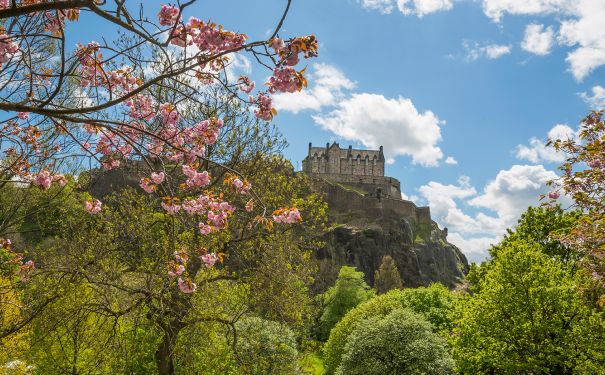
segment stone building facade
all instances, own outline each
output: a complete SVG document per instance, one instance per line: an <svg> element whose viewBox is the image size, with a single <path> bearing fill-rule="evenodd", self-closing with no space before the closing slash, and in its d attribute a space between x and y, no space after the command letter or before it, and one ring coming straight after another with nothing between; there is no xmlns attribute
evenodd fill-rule
<svg viewBox="0 0 605 375"><path fill-rule="evenodd" d="M323 188L328 204L341 211L348 211L381 212L386 209L399 215L415 219L416 223L431 224L430 207L418 207L412 202L402 199L401 194L400 182L395 178L384 176L385 160L382 146L377 150L358 150L351 147L341 149L338 143L328 144L324 147L315 147L309 142L308 156L302 162L303 172L313 177L319 178L329 183Z"/></svg>

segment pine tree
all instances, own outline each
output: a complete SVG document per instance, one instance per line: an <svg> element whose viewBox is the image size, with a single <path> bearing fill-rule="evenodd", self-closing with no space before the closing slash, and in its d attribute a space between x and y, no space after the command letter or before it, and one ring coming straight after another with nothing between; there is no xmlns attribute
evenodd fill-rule
<svg viewBox="0 0 605 375"><path fill-rule="evenodd" d="M382 294L392 289L399 288L400 290L403 286L403 283L396 265L394 260L391 256L387 255L382 258L382 260L379 269L375 271L374 286L378 294Z"/></svg>

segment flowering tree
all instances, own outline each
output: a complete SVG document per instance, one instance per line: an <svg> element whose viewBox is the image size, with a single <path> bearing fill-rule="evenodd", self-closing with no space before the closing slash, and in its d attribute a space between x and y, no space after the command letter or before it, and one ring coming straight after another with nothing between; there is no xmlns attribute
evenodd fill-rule
<svg viewBox="0 0 605 375"><path fill-rule="evenodd" d="M206 88L218 85L250 107L259 119L269 122L276 113L271 103L271 95L277 92L294 92L306 86L304 70L298 71L294 68L301 58L315 57L318 44L313 36L280 39L278 34L290 5L289 0L275 30L267 40L249 41L245 34L224 30L220 25L193 17L184 19L195 0L166 5L147 14L142 3L136 4L122 0L109 1L81 0L48 1L42 0L0 0L0 110L4 114L0 127L0 149L6 158L0 167L0 185L12 183L26 184L41 189L47 189L54 184L63 186L68 182L61 173L66 160L89 160L107 170L117 168L128 160L136 159L148 166L148 175L141 178L140 187L149 194L158 194L163 197L162 208L171 215L183 213L199 218L199 231L205 235L224 229L236 207L211 191L215 181L208 168L221 164L208 158L208 148L216 144L224 124L223 119L210 115L206 118L183 115L191 105L203 106ZM250 196L244 209L258 211L258 222L296 223L302 219L296 208L268 209L251 188L251 183L233 169L223 179L238 193ZM112 42L81 41L73 50L67 41L75 39L80 16L96 17L120 29L120 37ZM255 90L255 84L246 76L235 78L229 65L240 54L248 54L272 72L264 90ZM9 239L2 239L2 250L15 254L11 260L25 276L33 269L33 264L25 262L11 248ZM181 291L189 294L195 290L194 282L182 274L178 259L173 268ZM83 203L84 209L94 216L102 210L102 201L93 199ZM211 266L216 260L216 254L210 254L203 259ZM174 169L185 177L183 183L175 176Z"/></svg>
<svg viewBox="0 0 605 375"><path fill-rule="evenodd" d="M303 71L295 68L300 59L317 56L317 42L313 36L280 39L279 32L290 7L289 1L270 38L251 42L245 34L225 30L213 22L187 16L196 0L182 1L150 10L144 8L144 2L84 0L0 0L0 151L3 155L0 165L0 191L49 191L71 186L64 174L69 163L75 162L112 170L134 161L144 166L145 175L140 176L140 189L150 195L150 201L161 200L160 207L176 223L195 223L195 237L220 238L237 212L245 213L246 228L263 228L269 232L275 224L294 224L303 220L297 208L274 206L260 198L248 179L215 155L225 137L226 119L221 117L217 103L207 103L218 86L221 94L216 100L231 104L235 101L249 108L259 121L270 121L276 113L271 100L273 93L299 91L307 85ZM175 240L166 244L171 256L161 266L165 277L179 297L173 296L174 301L188 301L198 287L195 278L200 270L211 269L222 260L218 250L181 246L200 242ZM35 273L35 264L17 250L11 240L14 225L21 219L11 214L0 219L0 267L3 290L17 290ZM117 39L108 42L101 33L96 41L78 39L78 19L89 17L108 24L119 30ZM246 54L271 73L263 90L247 76L234 76L233 61ZM0 337L10 335L26 326L38 311L58 297L52 295L31 306L22 320L0 331ZM171 373L173 336L167 339L169 346L159 349L158 370L162 373ZM80 203L82 210L95 217L104 212L103 201L90 197Z"/></svg>
<svg viewBox="0 0 605 375"><path fill-rule="evenodd" d="M554 148L567 154L567 160L558 168L562 171L562 175L559 179L549 182L553 189L547 196L551 204L555 203L563 194L570 196L573 200L575 208L579 209L582 213L579 219L568 234L561 235L557 238L567 245L580 251L583 255L583 261L595 280L600 282L601 286L605 286L605 271L605 125L602 112L593 112L583 119L578 139L558 140L551 143ZM605 296L601 296L601 303L605 305Z"/></svg>

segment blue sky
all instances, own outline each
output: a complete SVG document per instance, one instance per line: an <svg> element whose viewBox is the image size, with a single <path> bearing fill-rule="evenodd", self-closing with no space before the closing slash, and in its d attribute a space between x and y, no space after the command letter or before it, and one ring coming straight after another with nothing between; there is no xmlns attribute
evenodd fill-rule
<svg viewBox="0 0 605 375"><path fill-rule="evenodd" d="M387 174L401 180L404 195L421 205L430 205L434 221L449 228L449 240L459 246L473 262L483 259L490 243L495 243L529 205L537 203L539 194L547 191L544 183L555 176L556 168L562 157L544 146L547 137L574 137L578 122L592 109L605 106L605 25L605 0L295 0L280 35L284 38L315 33L320 42L319 59L307 60L310 88L302 94L283 94L274 100L279 112L275 122L290 144L285 155L297 166L304 157L309 142L319 145L334 141L344 146L371 148L384 145L388 159ZM253 40L266 38L275 26L285 4L283 0L224 0L199 2L184 15L214 20L228 29L246 33ZM252 63L250 74L260 85L270 73ZM145 1L148 12L159 1Z"/></svg>

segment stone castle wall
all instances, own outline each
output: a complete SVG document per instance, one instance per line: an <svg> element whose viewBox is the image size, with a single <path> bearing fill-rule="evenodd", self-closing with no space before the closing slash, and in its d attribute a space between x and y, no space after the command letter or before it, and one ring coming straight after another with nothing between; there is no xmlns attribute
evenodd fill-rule
<svg viewBox="0 0 605 375"><path fill-rule="evenodd" d="M329 182L323 183L322 190L328 206L340 212L363 212L365 217L375 218L384 216L385 212L390 212L400 216L413 219L417 224L431 224L430 207L417 207L413 202L400 199L384 197L377 197L373 195L362 195L356 192L347 190L342 187ZM316 179L317 182L322 179Z"/></svg>
<svg viewBox="0 0 605 375"><path fill-rule="evenodd" d="M314 147L310 143L307 157L303 161L303 170L308 173L333 174L360 176L384 176L384 165L385 161L382 149L382 146L379 151L371 150L363 150L353 149L350 145L348 149L341 149L336 142L331 145L327 144L325 148L321 147Z"/></svg>

